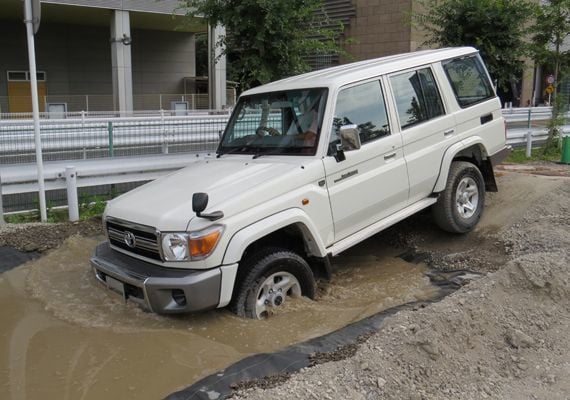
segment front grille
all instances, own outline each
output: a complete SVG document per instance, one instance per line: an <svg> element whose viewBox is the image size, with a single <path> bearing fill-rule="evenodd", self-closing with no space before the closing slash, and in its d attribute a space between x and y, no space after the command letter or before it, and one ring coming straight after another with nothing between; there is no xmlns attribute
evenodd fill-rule
<svg viewBox="0 0 570 400"><path fill-rule="evenodd" d="M110 243L115 246L138 255L157 260L161 260L157 235L155 228L147 226L120 220L113 218L108 218L106 222L106 227ZM125 238L128 231L134 235L135 246L131 247L126 243Z"/></svg>

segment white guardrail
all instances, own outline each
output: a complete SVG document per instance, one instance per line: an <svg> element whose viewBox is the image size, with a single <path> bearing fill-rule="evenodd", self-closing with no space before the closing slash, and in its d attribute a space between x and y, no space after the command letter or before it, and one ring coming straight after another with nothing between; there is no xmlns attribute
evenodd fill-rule
<svg viewBox="0 0 570 400"><path fill-rule="evenodd" d="M209 153L202 153L190 154L183 154L106 158L102 159L50 162L44 164L44 175L45 191L66 189L69 206L69 215L71 222L79 219L77 195L78 188L125 183L150 181L171 173L205 157ZM3 213L1 195L10 195L38 192L37 173L36 164L16 164L1 167L0 194L0 224L3 224Z"/></svg>
<svg viewBox="0 0 570 400"><path fill-rule="evenodd" d="M52 161L44 163L45 190L67 189L70 194L77 193L77 188L122 183L148 181L170 173L206 156L207 151L198 153L162 154L131 157L114 157L60 161ZM135 147L142 134L132 127L145 126L144 140L140 142L146 145L150 143L163 145L168 142L170 127L184 124L185 140L194 141L217 141L220 125L227 123L228 115L214 115L210 113L195 116L173 117L115 118L112 123L114 131L112 141L116 147L126 142ZM49 120L50 124L70 128L61 134L51 134L46 141L42 140L47 149L72 146L91 147L104 147L109 145L108 119L83 119L79 120ZM546 107L503 109L507 125L518 125L507 130L507 144L520 145L544 141L548 135L544 122L542 127L534 127L530 125L547 121L551 115L551 108ZM38 188L36 167L35 163L22 164L0 165L0 194L6 195L37 192ZM0 121L0 148L16 151L26 151L33 150L33 130L29 121ZM80 135L88 126L98 132L82 142L70 140L70 136ZM570 134L570 125L565 125L562 129L565 134ZM78 205L72 205L69 211L74 213ZM2 209L0 200L0 223L2 223ZM18 127L17 132L9 127ZM70 215L71 219L76 219L76 215ZM130 128L123 131L122 127Z"/></svg>
<svg viewBox="0 0 570 400"><path fill-rule="evenodd" d="M514 146L523 146L532 147L533 143L542 143L548 138L548 130L546 126L547 122L552 117L552 107L534 107L530 108L507 108L502 110L507 126L507 144ZM567 125L570 118L570 111L564 114L567 124L561 127L562 134L570 134L570 125Z"/></svg>

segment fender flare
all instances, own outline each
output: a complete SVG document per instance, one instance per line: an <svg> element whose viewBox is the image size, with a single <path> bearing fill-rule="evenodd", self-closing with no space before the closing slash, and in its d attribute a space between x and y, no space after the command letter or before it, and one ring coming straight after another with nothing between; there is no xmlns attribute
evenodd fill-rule
<svg viewBox="0 0 570 400"><path fill-rule="evenodd" d="M483 139L479 136L473 136L468 138L454 144L449 147L444 154L440 168L440 172L438 178L432 192L437 193L441 192L446 188L447 180L452 161L459 152L475 145L481 145L485 151L484 158L488 155L485 147L483 143Z"/></svg>
<svg viewBox="0 0 570 400"><path fill-rule="evenodd" d="M318 257L326 257L327 254L326 249L320 237L316 228L305 212L298 208L291 208L269 216L253 223L236 232L231 238L227 246L223 259L223 265L231 264L239 262L247 247L256 241L282 228L295 224L300 228L303 234L303 238L311 254Z"/></svg>

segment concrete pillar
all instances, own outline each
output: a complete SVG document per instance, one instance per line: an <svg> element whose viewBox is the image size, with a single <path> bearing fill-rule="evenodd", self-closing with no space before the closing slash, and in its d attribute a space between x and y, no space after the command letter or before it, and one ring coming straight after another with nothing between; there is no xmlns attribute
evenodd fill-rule
<svg viewBox="0 0 570 400"><path fill-rule="evenodd" d="M195 34L188 34L188 38L186 44L187 50L190 54L190 58L191 62L188 66L188 75L186 76L196 76L196 36Z"/></svg>
<svg viewBox="0 0 570 400"><path fill-rule="evenodd" d="M114 10L111 17L111 41L112 63L113 94L115 111L126 112L133 111L132 69L131 56L131 41L130 22L129 11Z"/></svg>
<svg viewBox="0 0 570 400"><path fill-rule="evenodd" d="M208 45L209 49L208 53L209 79L210 108L218 110L223 108L227 105L226 96L226 57L222 54L224 49L217 45L221 37L225 36L225 27L219 25L217 26L208 26Z"/></svg>
<svg viewBox="0 0 570 400"><path fill-rule="evenodd" d="M186 77L195 77L197 68L196 49L196 34L189 34L186 44L187 51L190 53L189 58L189 62L186 68ZM196 85L194 80L184 81L183 92L185 94L192 94L196 93ZM195 108L192 99L191 95L187 100L189 104L190 109Z"/></svg>

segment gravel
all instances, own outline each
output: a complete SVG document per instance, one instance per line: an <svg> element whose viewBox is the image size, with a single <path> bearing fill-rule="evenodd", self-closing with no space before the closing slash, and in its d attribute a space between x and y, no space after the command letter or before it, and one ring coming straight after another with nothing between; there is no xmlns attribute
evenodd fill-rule
<svg viewBox="0 0 570 400"><path fill-rule="evenodd" d="M25 252L38 252L42 253L54 248L58 247L69 237L75 235L80 235L86 237L91 237L103 235L102 224L100 218L93 218L76 222L56 223L37 223L15 224L0 225L0 246L10 247Z"/></svg>
<svg viewBox="0 0 570 400"><path fill-rule="evenodd" d="M471 237L471 243L454 244L456 251L445 253L425 233L424 215L405 223L394 240L409 245L438 269L469 267L487 273L483 278L472 282L440 302L424 308L402 311L387 319L380 331L358 346L353 356L307 368L271 385L263 384L243 386L237 390L234 399L415 399L570 399L570 335L570 275L570 179L559 179L550 191L535 193L526 213L501 229L488 231L483 230ZM502 180L519 179L513 173ZM526 191L532 192L532 186L527 181Z"/></svg>

